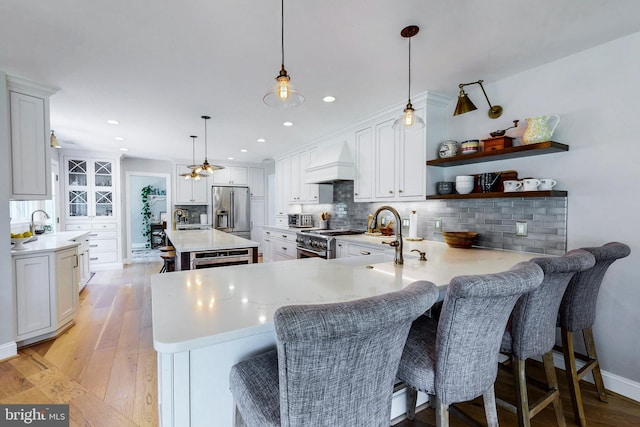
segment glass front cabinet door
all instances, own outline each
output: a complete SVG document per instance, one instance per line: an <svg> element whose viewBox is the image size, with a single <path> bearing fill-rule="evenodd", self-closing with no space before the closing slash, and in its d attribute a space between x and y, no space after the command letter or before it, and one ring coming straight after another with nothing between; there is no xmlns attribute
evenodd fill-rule
<svg viewBox="0 0 640 427"><path fill-rule="evenodd" d="M110 218L114 216L114 180L113 161L107 160L84 159L76 158L67 158L65 164L66 168L67 210L67 219L77 219Z"/></svg>

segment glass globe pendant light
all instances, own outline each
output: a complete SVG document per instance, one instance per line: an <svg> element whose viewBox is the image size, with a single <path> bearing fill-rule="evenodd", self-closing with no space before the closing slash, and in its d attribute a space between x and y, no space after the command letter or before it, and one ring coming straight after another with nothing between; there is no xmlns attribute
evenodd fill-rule
<svg viewBox="0 0 640 427"><path fill-rule="evenodd" d="M401 32L401 36L409 39L408 72L408 102L405 109L403 111L403 115L394 122L393 127L395 130L403 127L407 130L412 129L421 129L425 127L425 124L422 118L416 115L410 99L411 93L411 38L419 32L419 27L413 25L404 28Z"/></svg>
<svg viewBox="0 0 640 427"><path fill-rule="evenodd" d="M281 0L281 68L276 79L277 82L274 88L267 93L263 98L263 102L267 105L275 108L279 108L283 109L298 106L304 102L304 96L293 87L290 82L290 77L287 73L284 63L284 0Z"/></svg>
<svg viewBox="0 0 640 427"><path fill-rule="evenodd" d="M196 170L199 165L192 165L187 167L191 168L191 172L181 174L179 175L187 180L191 179L195 180L199 180L203 177L206 177L207 175L202 174L197 171ZM197 136L191 134L192 142L192 160L195 164L195 140Z"/></svg>
<svg viewBox="0 0 640 427"><path fill-rule="evenodd" d="M214 170L224 169L224 166L218 165L213 165L208 162L208 149L207 126L207 121L212 117L204 115L200 117L204 120L205 127L204 125L205 145L205 157L204 162L200 165L196 165L188 166L194 168L195 172L198 173L204 171L211 175L214 173Z"/></svg>

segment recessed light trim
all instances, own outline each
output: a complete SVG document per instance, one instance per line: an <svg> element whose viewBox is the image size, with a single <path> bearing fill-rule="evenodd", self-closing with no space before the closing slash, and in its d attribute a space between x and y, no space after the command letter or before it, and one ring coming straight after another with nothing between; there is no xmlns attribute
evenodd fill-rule
<svg viewBox="0 0 640 427"><path fill-rule="evenodd" d="M257 141L258 143L262 143L266 142L266 139L264 138L258 138Z"/></svg>
<svg viewBox="0 0 640 427"><path fill-rule="evenodd" d="M228 160L234 160L235 158L231 156L227 157Z"/></svg>
<svg viewBox="0 0 640 427"><path fill-rule="evenodd" d="M110 119L105 122L112 125L118 125L119 123L119 121L111 119Z"/></svg>
<svg viewBox="0 0 640 427"><path fill-rule="evenodd" d="M244 149L240 149L240 152L244 153L248 152L248 150L243 148Z"/></svg>
<svg viewBox="0 0 640 427"><path fill-rule="evenodd" d="M287 121L283 123L283 126L288 127L289 127L293 126L293 122Z"/></svg>
<svg viewBox="0 0 640 427"><path fill-rule="evenodd" d="M331 103L335 101L337 99L333 96L328 95L330 96L324 96L323 101L326 103Z"/></svg>
<svg viewBox="0 0 640 427"><path fill-rule="evenodd" d="M125 147L121 148L120 147L120 151L126 152L127 150L128 152L128 148L123 148Z"/></svg>
<svg viewBox="0 0 640 427"><path fill-rule="evenodd" d="M124 141L127 139L121 136L117 136L113 138L118 141Z"/></svg>

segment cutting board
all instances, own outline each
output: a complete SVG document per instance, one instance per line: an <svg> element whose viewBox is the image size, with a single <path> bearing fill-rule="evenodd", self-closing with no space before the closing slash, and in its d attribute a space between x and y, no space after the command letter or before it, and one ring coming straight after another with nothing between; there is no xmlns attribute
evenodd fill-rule
<svg viewBox="0 0 640 427"><path fill-rule="evenodd" d="M509 180L518 180L518 175L517 171L513 170L508 170L504 171L497 171L492 173L501 173L498 179L498 183L492 192L504 192L504 186L503 182ZM479 174L474 174L474 181L475 185L473 193L482 193L482 190L479 184Z"/></svg>

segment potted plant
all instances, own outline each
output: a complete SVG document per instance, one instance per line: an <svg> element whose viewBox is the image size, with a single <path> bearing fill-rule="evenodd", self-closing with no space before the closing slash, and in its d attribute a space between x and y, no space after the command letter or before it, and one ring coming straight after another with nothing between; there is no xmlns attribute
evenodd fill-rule
<svg viewBox="0 0 640 427"><path fill-rule="evenodd" d="M142 220L142 235L147 238L146 248L151 248L151 221L152 213L150 207L149 198L150 194L154 191L153 186L149 185L143 187L141 191L142 201L143 205L141 210Z"/></svg>

